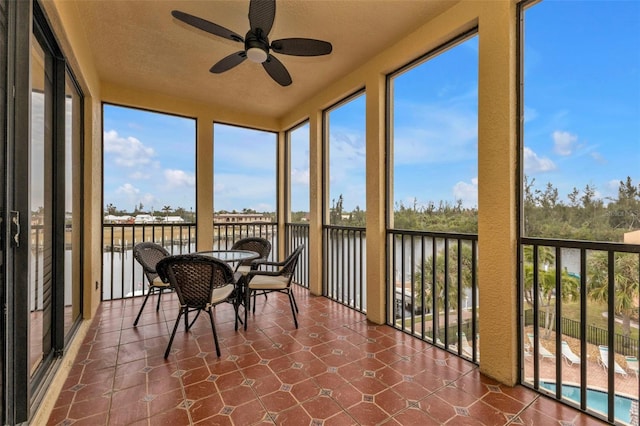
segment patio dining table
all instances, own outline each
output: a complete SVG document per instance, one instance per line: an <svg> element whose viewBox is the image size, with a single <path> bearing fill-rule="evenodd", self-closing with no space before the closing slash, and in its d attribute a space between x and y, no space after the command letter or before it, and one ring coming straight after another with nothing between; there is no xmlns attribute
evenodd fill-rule
<svg viewBox="0 0 640 426"><path fill-rule="evenodd" d="M228 249L226 250L216 250L195 252L199 255L209 256L222 261L232 264L243 261L257 259L260 257L259 253L253 251L233 249ZM245 293L245 275L239 272L235 272L234 277L236 284L236 303L239 305L244 305Z"/></svg>
<svg viewBox="0 0 640 426"><path fill-rule="evenodd" d="M195 253L199 255L209 256L228 263L233 263L248 260L256 259L261 256L256 252L245 250L234 250L231 249L227 250L223 250L201 251Z"/></svg>

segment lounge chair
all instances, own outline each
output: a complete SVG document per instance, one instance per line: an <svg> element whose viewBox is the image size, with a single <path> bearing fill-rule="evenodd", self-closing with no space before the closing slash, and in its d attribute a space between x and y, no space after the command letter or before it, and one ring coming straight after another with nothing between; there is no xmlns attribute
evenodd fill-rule
<svg viewBox="0 0 640 426"><path fill-rule="evenodd" d="M639 365L637 357L633 356L626 356L625 359L627 366L628 370L632 371L631 372L635 373L637 379L639 375Z"/></svg>
<svg viewBox="0 0 640 426"><path fill-rule="evenodd" d="M600 358L599 362L604 369L608 370L609 365L608 360L608 347L603 345L599 345ZM615 373L619 374L625 377L629 377L626 371L614 360L614 369Z"/></svg>
<svg viewBox="0 0 640 426"><path fill-rule="evenodd" d="M464 332L461 333L462 352L467 356L471 358L473 358L473 347L469 343ZM478 360L479 358L479 353L478 355Z"/></svg>
<svg viewBox="0 0 640 426"><path fill-rule="evenodd" d="M555 360L556 356L552 353L539 342L538 347L539 355L543 360L546 359ZM535 345L533 333L527 333L527 335L530 341L532 349L533 348L535 348Z"/></svg>
<svg viewBox="0 0 640 426"><path fill-rule="evenodd" d="M570 347L566 341L562 341L562 357L564 358L568 365L580 365L581 361L580 357L575 354Z"/></svg>

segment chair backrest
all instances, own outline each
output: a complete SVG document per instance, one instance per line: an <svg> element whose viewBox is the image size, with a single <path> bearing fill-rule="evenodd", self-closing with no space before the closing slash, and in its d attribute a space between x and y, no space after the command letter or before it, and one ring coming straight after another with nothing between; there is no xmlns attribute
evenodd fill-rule
<svg viewBox="0 0 640 426"><path fill-rule="evenodd" d="M143 242L135 245L133 251L134 257L140 264L143 268L143 271L150 285L158 276L156 268L158 262L171 254L166 249L158 244L153 242Z"/></svg>
<svg viewBox="0 0 640 426"><path fill-rule="evenodd" d="M280 270L280 274L289 278L289 286L291 283L291 281L300 256L304 248L304 244L301 244L285 259L284 264Z"/></svg>
<svg viewBox="0 0 640 426"><path fill-rule="evenodd" d="M234 242L231 249L234 250L246 250L256 252L260 255L259 259L253 259L247 260L240 262L238 266L250 266L254 260L267 260L272 248L270 241L263 238L257 237L247 237Z"/></svg>
<svg viewBox="0 0 640 426"><path fill-rule="evenodd" d="M175 289L181 305L193 308L204 308L210 303L213 291L217 288L234 283L234 273L227 263L211 257L195 254L185 254L166 257L157 264L158 273L162 279L167 281Z"/></svg>

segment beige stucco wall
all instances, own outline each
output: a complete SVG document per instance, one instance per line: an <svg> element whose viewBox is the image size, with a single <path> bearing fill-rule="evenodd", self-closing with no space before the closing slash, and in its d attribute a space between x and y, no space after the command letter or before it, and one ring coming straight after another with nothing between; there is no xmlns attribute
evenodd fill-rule
<svg viewBox="0 0 640 426"><path fill-rule="evenodd" d="M628 232L624 234L624 243L629 244L640 244L640 230L638 230L634 231Z"/></svg>
<svg viewBox="0 0 640 426"><path fill-rule="evenodd" d="M515 7L513 1L473 0L462 1L343 78L337 81L278 120L244 115L161 95L99 81L92 66L91 57L79 28L81 24L72 2L47 0L45 8L56 16L54 32L63 34L65 53L71 56L74 69L79 75L87 101L85 121L85 199L87 227L86 248L85 302L93 313L100 298L93 288L95 281L100 281L101 241L101 168L102 148L101 101L182 115L197 119L197 143L198 217L212 217L213 189L211 165L213 160L212 123L216 121L268 130L283 131L308 118L310 123L311 158L310 185L312 213L310 219L310 290L318 295L321 289L322 276L321 229L321 201L323 193L321 162L322 109L364 87L367 91L367 246L368 317L375 322L384 323L385 247L385 102L384 76L477 25L479 29L479 124L478 128L479 230L480 259L478 280L480 296L482 371L504 383L513 384L517 379L517 299L516 270L517 216L515 195L517 157L515 127L517 122L515 93ZM198 246L202 249L210 247L212 229L209 221L199 221Z"/></svg>

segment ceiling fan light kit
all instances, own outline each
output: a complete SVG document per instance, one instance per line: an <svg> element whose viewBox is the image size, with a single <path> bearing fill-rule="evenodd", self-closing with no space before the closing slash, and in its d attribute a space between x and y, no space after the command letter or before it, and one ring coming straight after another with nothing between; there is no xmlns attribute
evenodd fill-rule
<svg viewBox="0 0 640 426"><path fill-rule="evenodd" d="M266 61L268 57L268 52L269 48L268 39L261 40L258 36L254 35L250 30L245 37L245 51L248 59L256 63L262 63Z"/></svg>
<svg viewBox="0 0 640 426"><path fill-rule="evenodd" d="M217 24L184 12L176 10L171 12L173 17L189 25L211 34L237 42L244 43L244 50L233 53L220 60L209 69L211 73L221 73L231 69L248 59L253 62L260 63L273 80L282 86L287 86L291 84L292 80L286 68L270 51L280 54L295 56L318 56L330 54L333 48L330 42L306 38L290 38L275 40L270 45L268 36L275 18L275 0L250 0L249 17L250 28L244 39L236 33Z"/></svg>

